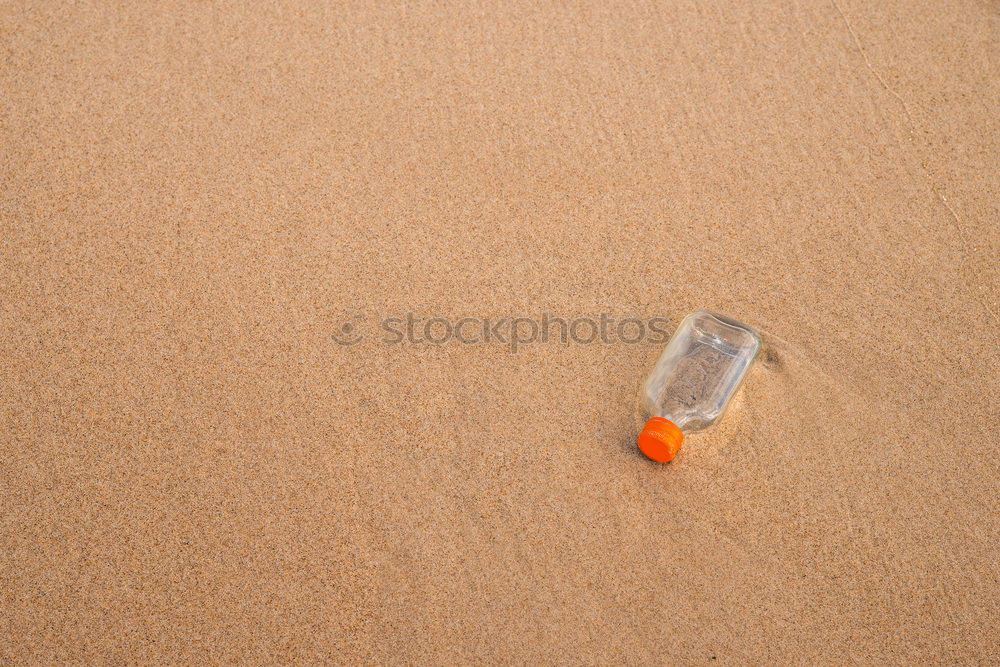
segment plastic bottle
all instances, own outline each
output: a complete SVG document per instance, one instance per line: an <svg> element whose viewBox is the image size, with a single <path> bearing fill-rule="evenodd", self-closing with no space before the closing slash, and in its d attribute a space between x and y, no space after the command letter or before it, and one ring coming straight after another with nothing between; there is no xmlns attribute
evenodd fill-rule
<svg viewBox="0 0 1000 667"><path fill-rule="evenodd" d="M718 421L741 384L761 347L760 337L747 325L717 313L701 310L687 316L675 332L644 386L642 394L642 405L649 419L638 439L638 447L650 459L664 463L672 460L682 445L684 434L706 429Z"/></svg>

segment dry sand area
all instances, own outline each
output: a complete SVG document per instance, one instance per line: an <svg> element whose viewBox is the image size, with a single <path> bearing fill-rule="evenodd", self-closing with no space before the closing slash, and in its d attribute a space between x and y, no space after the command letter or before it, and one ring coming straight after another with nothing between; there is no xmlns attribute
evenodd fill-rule
<svg viewBox="0 0 1000 667"><path fill-rule="evenodd" d="M994 1L877 2L873 0L327 3L296 0L262 3L3 2L0 22L0 662L679 664L989 663L1000 659L1000 361L997 329L1000 310L1000 7ZM638 389L663 343L537 340L515 351L499 341L392 344L383 318L638 318L665 318L670 329L695 308L715 309L759 328L767 347L720 427L690 437L675 463L657 466L636 451Z"/></svg>

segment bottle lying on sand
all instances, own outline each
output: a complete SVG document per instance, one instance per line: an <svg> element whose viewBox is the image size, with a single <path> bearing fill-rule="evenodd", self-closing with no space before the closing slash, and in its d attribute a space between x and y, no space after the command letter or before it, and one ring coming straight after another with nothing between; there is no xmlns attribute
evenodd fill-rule
<svg viewBox="0 0 1000 667"><path fill-rule="evenodd" d="M747 325L719 314L708 311L696 311L685 318L675 332L644 386L642 394L643 409L650 418L638 439L638 447L650 459L664 463L672 460L682 445L684 434L709 428L719 420L749 370L761 347L760 337Z"/></svg>

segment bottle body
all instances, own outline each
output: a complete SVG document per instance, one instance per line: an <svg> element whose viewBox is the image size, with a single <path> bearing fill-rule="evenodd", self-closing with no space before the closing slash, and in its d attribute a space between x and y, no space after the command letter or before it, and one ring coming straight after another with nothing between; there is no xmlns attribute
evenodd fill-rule
<svg viewBox="0 0 1000 667"><path fill-rule="evenodd" d="M684 432L694 432L710 427L721 418L761 348L760 338L749 326L722 315L708 311L696 311L682 321L643 387L642 396L643 408L651 419L639 440L641 450L655 460L670 461L680 447Z"/></svg>

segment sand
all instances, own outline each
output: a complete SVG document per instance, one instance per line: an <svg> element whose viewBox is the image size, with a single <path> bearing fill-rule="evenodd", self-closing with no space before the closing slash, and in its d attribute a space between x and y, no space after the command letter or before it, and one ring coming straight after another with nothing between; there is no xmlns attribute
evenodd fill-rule
<svg viewBox="0 0 1000 667"><path fill-rule="evenodd" d="M702 663L989 662L1000 658L1000 440L998 335L1000 15L994 2L827 2L425 3L337 5L292 0L254 7L232 4L4 3L0 91L0 660L26 664L58 662ZM635 450L637 390L663 345L537 342L528 345L383 343L383 317L663 317L673 326L695 308L712 308L758 327L767 348L719 428L692 436L669 467L647 462ZM345 323L358 344L338 345Z"/></svg>

